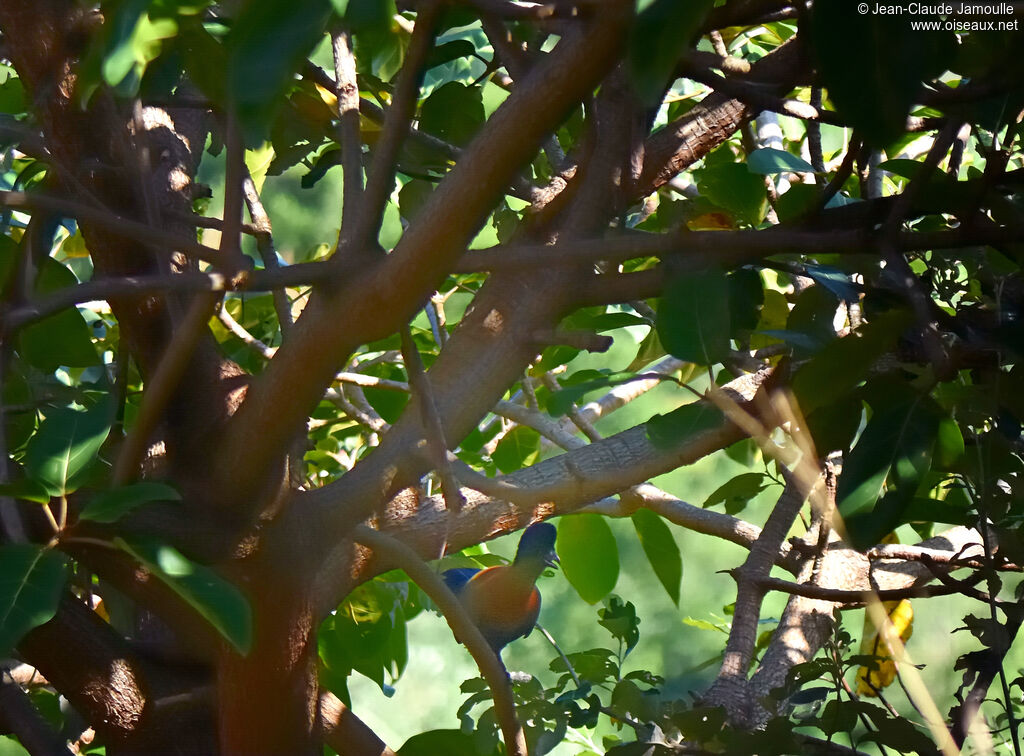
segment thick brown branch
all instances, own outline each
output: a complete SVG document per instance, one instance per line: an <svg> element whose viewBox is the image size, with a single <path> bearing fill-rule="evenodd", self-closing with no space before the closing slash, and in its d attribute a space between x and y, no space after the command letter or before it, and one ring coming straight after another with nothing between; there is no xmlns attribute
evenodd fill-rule
<svg viewBox="0 0 1024 756"><path fill-rule="evenodd" d="M250 389L227 434L217 493L222 501L243 502L254 508L261 505L255 490L261 483L252 472L265 470L283 451L294 428L303 421L339 368L357 345L393 332L410 317L451 268L520 165L533 156L542 137L559 122L567 108L585 96L613 62L622 40L622 18L629 4L617 2L582 36L566 39L495 112L459 162L432 194L420 216L425 221L411 225L394 251L378 265L353 269L342 296L317 296L309 303L292 337ZM364 499L356 509L373 510L375 501ZM520 116L524 111L533 115L526 123ZM434 222L443 214L445 223Z"/></svg>

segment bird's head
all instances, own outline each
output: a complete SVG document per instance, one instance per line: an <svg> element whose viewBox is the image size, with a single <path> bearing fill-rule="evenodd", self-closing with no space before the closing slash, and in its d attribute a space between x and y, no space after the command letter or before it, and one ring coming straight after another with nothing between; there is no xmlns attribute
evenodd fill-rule
<svg viewBox="0 0 1024 756"><path fill-rule="evenodd" d="M545 522L531 524L522 535L514 561L521 564L526 562L537 563L543 566L555 566L559 561L554 549L557 531L552 524Z"/></svg>

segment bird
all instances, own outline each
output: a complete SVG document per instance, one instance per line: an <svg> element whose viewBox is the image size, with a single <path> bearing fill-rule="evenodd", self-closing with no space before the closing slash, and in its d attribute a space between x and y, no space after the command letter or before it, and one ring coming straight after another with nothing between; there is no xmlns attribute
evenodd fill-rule
<svg viewBox="0 0 1024 756"><path fill-rule="evenodd" d="M499 656L505 646L518 638L528 636L536 624L540 612L541 595L534 583L546 567L553 566L559 561L554 550L557 529L549 523L538 522L531 525L525 530L520 540L514 561L510 564L489 567L484 569L458 568L448 570L441 574L444 582L456 595L495 653Z"/></svg>

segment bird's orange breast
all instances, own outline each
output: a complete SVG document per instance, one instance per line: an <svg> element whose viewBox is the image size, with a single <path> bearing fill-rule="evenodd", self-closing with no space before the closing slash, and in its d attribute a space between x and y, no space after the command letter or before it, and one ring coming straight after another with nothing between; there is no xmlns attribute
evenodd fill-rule
<svg viewBox="0 0 1024 756"><path fill-rule="evenodd" d="M478 625L507 628L532 627L539 613L541 595L531 581L522 579L510 566L498 566L485 569L478 573L466 584L461 600L473 616Z"/></svg>

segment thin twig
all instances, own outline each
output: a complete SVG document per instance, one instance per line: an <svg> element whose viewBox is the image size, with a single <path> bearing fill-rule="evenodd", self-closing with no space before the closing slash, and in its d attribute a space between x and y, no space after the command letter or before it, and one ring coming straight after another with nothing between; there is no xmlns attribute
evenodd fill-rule
<svg viewBox="0 0 1024 756"><path fill-rule="evenodd" d="M66 216L103 226L121 236L159 247L187 253L200 260L216 264L222 259L219 250L202 244L184 235L136 221L83 203L34 192L0 191L0 206L23 210L42 210L60 213Z"/></svg>
<svg viewBox="0 0 1024 756"><path fill-rule="evenodd" d="M466 500L461 493L459 484L448 460L448 446L442 419L436 403L429 379L425 372L418 350L413 340L408 325L400 331L403 356L410 383L420 407L421 418L426 436L427 445L433 466L440 476L445 503L450 513L456 514L462 510Z"/></svg>
<svg viewBox="0 0 1024 756"><path fill-rule="evenodd" d="M433 46L434 27L442 5L436 0L429 0L419 5L415 26L395 88L391 104L368 171L367 182L351 234L345 232L344 241L354 249L362 250L375 241L389 196L393 188L396 162L403 143L408 134L415 110L426 59ZM344 259L348 255L338 254L338 261Z"/></svg>
<svg viewBox="0 0 1024 756"><path fill-rule="evenodd" d="M281 268L273 238L271 222L247 166L244 171L243 188L244 199L254 228L257 249L266 271L273 272ZM273 301L283 339L287 337L293 323L291 304L283 286L272 289Z"/></svg>

